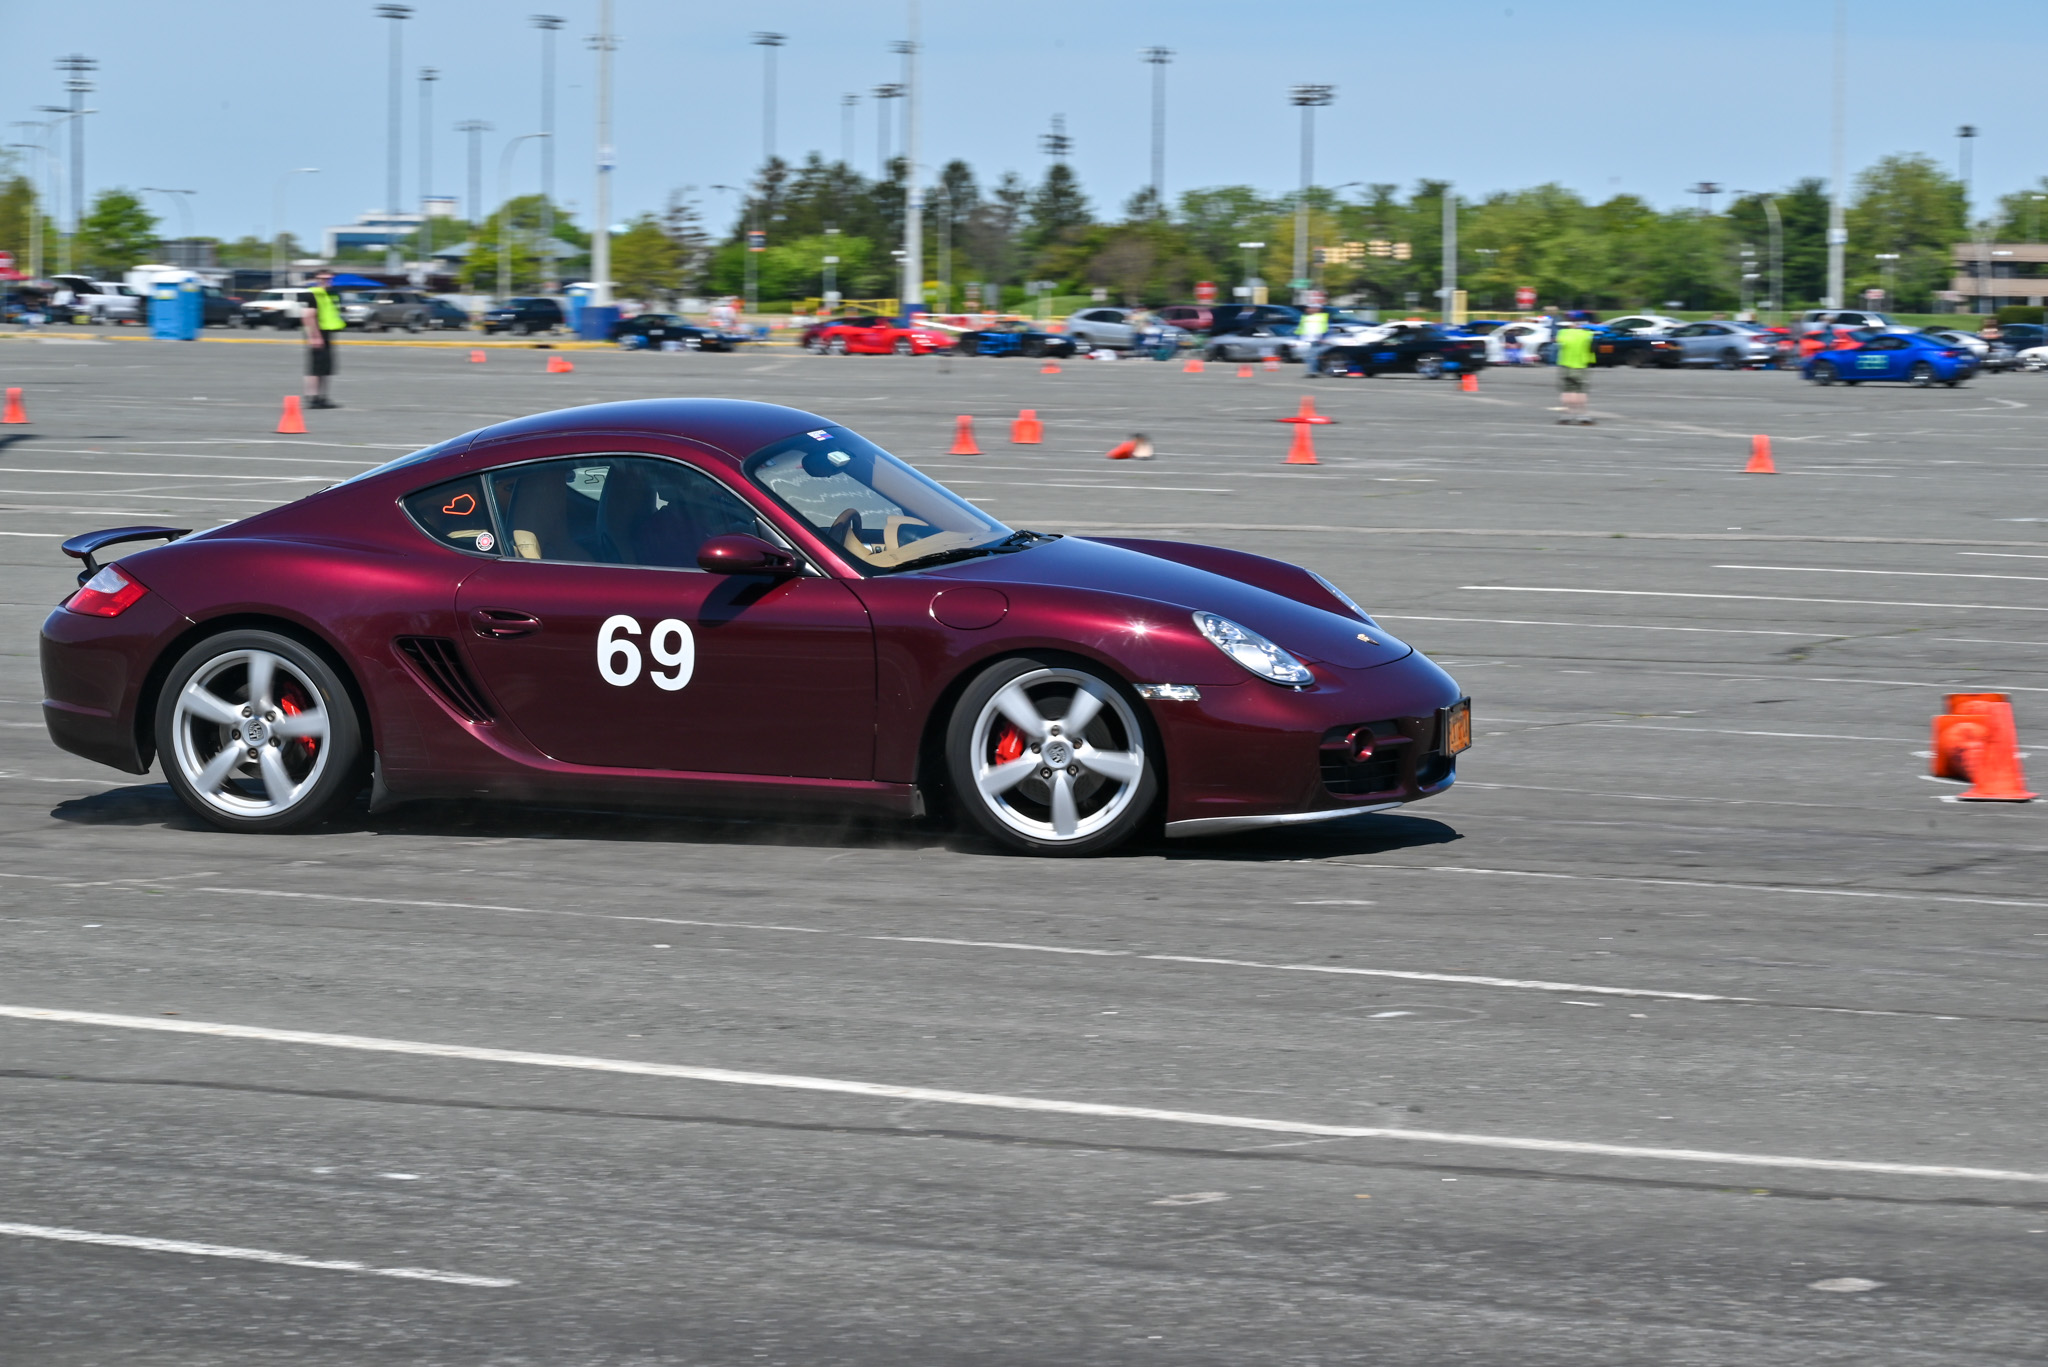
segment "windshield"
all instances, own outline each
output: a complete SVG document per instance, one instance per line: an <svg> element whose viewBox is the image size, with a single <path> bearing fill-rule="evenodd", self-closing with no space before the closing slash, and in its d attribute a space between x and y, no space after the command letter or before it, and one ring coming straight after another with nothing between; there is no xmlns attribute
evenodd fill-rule
<svg viewBox="0 0 2048 1367"><path fill-rule="evenodd" d="M744 467L748 477L868 573L888 573L937 556L956 559L1000 546L1011 534L1010 529L875 445L843 428L829 426L774 443L749 458Z"/></svg>

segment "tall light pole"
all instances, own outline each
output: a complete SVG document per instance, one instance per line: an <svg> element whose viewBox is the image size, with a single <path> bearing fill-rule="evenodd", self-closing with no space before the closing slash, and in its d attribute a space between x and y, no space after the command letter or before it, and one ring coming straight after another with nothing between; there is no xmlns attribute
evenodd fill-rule
<svg viewBox="0 0 2048 1367"><path fill-rule="evenodd" d="M431 260L433 227L428 201L433 196L432 147L432 86L439 78L438 69L423 66L418 74L420 107L418 120L420 133L419 168L422 257Z"/></svg>
<svg viewBox="0 0 2048 1367"><path fill-rule="evenodd" d="M1886 281L1885 290L1885 307L1887 311L1896 311L1898 306L1895 298L1896 276L1896 263L1900 258L1900 253L1877 253L1874 258L1883 264L1881 268Z"/></svg>
<svg viewBox="0 0 2048 1367"><path fill-rule="evenodd" d="M857 93L849 92L842 95L842 163L850 170L854 159L855 113L860 98Z"/></svg>
<svg viewBox="0 0 2048 1367"><path fill-rule="evenodd" d="M600 33L592 40L598 56L595 220L592 236L592 266L591 293L586 310L601 310L592 320L591 335L601 340L608 331L613 304L610 270L610 213L611 177L615 159L611 136L611 108L612 52L615 46L612 24L612 0L600 0Z"/></svg>
<svg viewBox="0 0 2048 1367"><path fill-rule="evenodd" d="M1143 60L1153 68L1151 177L1156 213L1163 218L1167 212L1164 191L1165 127L1165 69L1175 54L1169 49L1155 45L1142 51Z"/></svg>
<svg viewBox="0 0 2048 1367"><path fill-rule="evenodd" d="M97 68L97 61L81 54L73 54L57 59L56 68L67 73L66 88L72 99L68 111L71 116L70 166L72 211L71 230L74 235L78 232L83 220L85 179L84 170L84 113L84 96L94 88L87 76Z"/></svg>
<svg viewBox="0 0 2048 1367"><path fill-rule="evenodd" d="M900 84L888 83L875 86L873 93L877 114L878 180L886 180L889 173L889 122L888 101L902 97L905 92Z"/></svg>
<svg viewBox="0 0 2048 1367"><path fill-rule="evenodd" d="M786 35L773 32L756 32L750 41L763 49L763 151L762 160L764 165L774 157L775 135L776 74L775 58L776 50L786 42Z"/></svg>
<svg viewBox="0 0 2048 1367"><path fill-rule="evenodd" d="M170 196L180 212L180 216L188 243L193 236L193 220L189 200L196 192L192 190L161 187L141 186L141 190L148 193L157 193Z"/></svg>
<svg viewBox="0 0 2048 1367"><path fill-rule="evenodd" d="M1972 178L1972 160L1971 153L1973 141L1978 135L1978 129L1973 125L1964 124L1957 129L1956 136L1958 143L1958 179L1962 183L1966 224L1969 219Z"/></svg>
<svg viewBox="0 0 2048 1367"><path fill-rule="evenodd" d="M1782 312L1787 307L1784 294L1783 256L1783 229L1781 215L1775 196L1756 192L1734 191L1738 195L1755 195L1763 205L1768 220L1770 235L1772 306L1774 311Z"/></svg>
<svg viewBox="0 0 2048 1367"><path fill-rule="evenodd" d="M1844 193L1845 167L1844 156L1847 19L1847 0L1836 0L1833 53L1831 161L1827 280L1827 295L1822 302L1824 307L1841 308L1843 303L1846 242L1847 238Z"/></svg>
<svg viewBox="0 0 2048 1367"><path fill-rule="evenodd" d="M1443 250L1441 298L1444 324L1455 325L1460 321L1456 316L1456 296L1458 284L1457 198L1447 183L1443 192L1442 216Z"/></svg>
<svg viewBox="0 0 2048 1367"><path fill-rule="evenodd" d="M1262 241L1245 241L1238 244L1239 249L1244 252L1242 275L1243 282L1238 288L1242 294L1244 305L1249 306L1261 302L1254 297L1257 286L1253 282L1258 280L1255 254L1267 245Z"/></svg>
<svg viewBox="0 0 2048 1367"><path fill-rule="evenodd" d="M319 168L305 167L287 171L280 176L275 184L273 200L273 231L271 288L282 288L286 283L286 269L284 253L285 230L283 226L286 188L293 175L318 173Z"/></svg>
<svg viewBox="0 0 2048 1367"><path fill-rule="evenodd" d="M498 231L498 298L501 303L511 296L511 242L513 226L508 208L509 198L508 180L511 161L519 146L527 140L547 140L551 135L539 132L520 136L509 140L501 153L498 181L500 201Z"/></svg>
<svg viewBox="0 0 2048 1367"><path fill-rule="evenodd" d="M542 194L541 227L543 262L543 287L545 292L554 293L559 287L555 242L554 197L555 34L566 22L559 16L542 14L531 16L531 23L541 34L541 90L540 131L548 135L541 143Z"/></svg>
<svg viewBox="0 0 2048 1367"><path fill-rule="evenodd" d="M923 245L922 241L924 194L921 177L918 67L920 0L908 0L908 37L898 47L904 57L906 101L906 209L904 233L904 282L902 305L906 319L923 308Z"/></svg>
<svg viewBox="0 0 2048 1367"><path fill-rule="evenodd" d="M1309 288L1308 265L1309 192L1313 179L1313 117L1315 109L1329 105L1334 100L1334 86L1326 84L1296 84L1289 99L1302 111L1301 142L1301 178L1296 210L1293 274L1290 284L1296 304L1302 303L1302 291Z"/></svg>
<svg viewBox="0 0 2048 1367"><path fill-rule="evenodd" d="M485 217L482 195L480 134L493 130L493 125L486 121L471 119L456 124L454 130L468 135L468 191L467 216L474 227L480 227Z"/></svg>
<svg viewBox="0 0 2048 1367"><path fill-rule="evenodd" d="M42 125L50 147L45 163L50 183L49 204L53 222L60 222L61 202L65 196L63 183L64 173L62 160L57 154L55 142L58 127L68 121L80 121L84 111L74 111L62 106L41 106L38 111L55 116ZM73 251L76 232L64 232L60 226L56 254L59 274L70 274L73 267Z"/></svg>
<svg viewBox="0 0 2048 1367"><path fill-rule="evenodd" d="M43 225L47 215L47 191L49 150L44 140L31 143L9 143L10 148L37 152L37 163L32 175L33 190L30 199L28 276L32 281L43 277ZM47 139L50 130L47 125L26 121L17 121L9 126L38 129L40 138Z"/></svg>
<svg viewBox="0 0 2048 1367"><path fill-rule="evenodd" d="M1700 203L1698 212L1703 217L1711 215L1713 198L1723 188L1718 183L1702 180L1688 191L1700 197Z"/></svg>
<svg viewBox="0 0 2048 1367"><path fill-rule="evenodd" d="M411 6L395 3L381 3L376 8L377 15L390 21L390 37L388 96L386 270L394 273L402 269L402 254L398 244L395 221L401 200L402 60L402 22L412 16Z"/></svg>

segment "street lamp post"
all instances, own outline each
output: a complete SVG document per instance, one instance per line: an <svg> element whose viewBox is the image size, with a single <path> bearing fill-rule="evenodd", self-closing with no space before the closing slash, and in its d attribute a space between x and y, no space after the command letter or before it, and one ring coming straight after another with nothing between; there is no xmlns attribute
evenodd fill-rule
<svg viewBox="0 0 2048 1367"><path fill-rule="evenodd" d="M30 204L28 275L31 280L42 278L43 252L43 223L46 216L47 166L48 150L42 141L32 143L9 143L9 148L37 152L37 162L31 178L33 187ZM10 126L39 129L47 136L47 126L29 121L17 121Z"/></svg>
<svg viewBox="0 0 2048 1367"><path fill-rule="evenodd" d="M76 235L82 223L84 204L84 123L82 115L90 112L83 107L84 95L95 89L87 76L97 68L97 61L79 53L57 59L56 68L67 73L66 88L72 99L67 111L71 117L71 167L72 233Z"/></svg>
<svg viewBox="0 0 2048 1367"><path fill-rule="evenodd" d="M508 141L501 153L498 181L500 204L498 212L498 298L501 303L511 296L511 240L513 229L509 207L508 179L511 161L519 146L527 140L546 140L550 134L537 132L516 137Z"/></svg>
<svg viewBox="0 0 2048 1367"><path fill-rule="evenodd" d="M1175 54L1169 48L1154 46L1143 50L1143 59L1153 68L1152 113L1152 147L1151 174L1156 214L1163 218L1167 212L1164 190L1165 129L1165 69Z"/></svg>
<svg viewBox="0 0 2048 1367"><path fill-rule="evenodd" d="M1895 293L1896 277L1895 263L1900 259L1900 253L1877 253L1874 258L1883 264L1881 268L1886 282L1884 289L1886 311L1896 311L1897 305Z"/></svg>
<svg viewBox="0 0 2048 1367"><path fill-rule="evenodd" d="M920 0L909 0L907 18L908 37L896 46L904 59L905 110L906 204L904 231L904 285L901 304L907 324L915 313L923 310L923 224L924 192L920 167L920 139L918 59L920 48Z"/></svg>
<svg viewBox="0 0 2048 1367"><path fill-rule="evenodd" d="M390 21L390 38L387 125L387 200L385 234L387 240L386 271L395 272L402 268L402 255L396 235L396 219L401 201L402 57L402 24L413 12L409 5L384 2L376 7L376 15Z"/></svg>
<svg viewBox="0 0 2048 1367"><path fill-rule="evenodd" d="M1827 297L1822 301L1825 308L1840 308L1843 302L1846 242L1847 238L1844 192L1845 166L1845 113L1847 0L1836 0L1833 52L1831 159L1829 221L1827 233Z"/></svg>
<svg viewBox="0 0 2048 1367"><path fill-rule="evenodd" d="M1455 325L1461 321L1456 316L1456 298L1458 283L1457 197L1447 183L1443 191L1442 214L1442 234L1443 238L1441 299L1444 324Z"/></svg>
<svg viewBox="0 0 2048 1367"><path fill-rule="evenodd" d="M1293 275L1290 285L1296 304L1303 302L1301 291L1307 288L1308 254L1309 193L1313 177L1313 114L1315 109L1329 105L1334 100L1334 86L1326 84L1296 84L1291 93L1291 102L1302 110L1301 142L1301 179L1296 211Z"/></svg>
<svg viewBox="0 0 2048 1367"><path fill-rule="evenodd" d="M287 171L280 176L275 184L273 200L273 235L271 281L271 288L280 288L287 284L284 251L285 232L283 226L286 189L291 177L298 174L318 173L319 168L305 167Z"/></svg>
<svg viewBox="0 0 2048 1367"><path fill-rule="evenodd" d="M1731 193L1740 196L1754 195L1762 204L1768 221L1770 236L1772 311L1782 313L1786 308L1783 269L1783 229L1781 216L1775 195L1738 190Z"/></svg>
<svg viewBox="0 0 2048 1367"><path fill-rule="evenodd" d="M1242 282L1239 289L1247 306L1261 302L1254 297L1259 284L1256 272L1256 253L1267 245L1262 241L1248 241L1237 244L1243 253Z"/></svg>
<svg viewBox="0 0 2048 1367"><path fill-rule="evenodd" d="M786 42L786 35L773 32L756 32L750 41L763 49L763 165L773 158L775 145L775 102L776 80L775 51Z"/></svg>
<svg viewBox="0 0 2048 1367"><path fill-rule="evenodd" d="M180 217L185 230L184 235L189 244L194 235L193 230L193 220L189 200L196 192L188 189L143 186L139 188L144 192L164 194L172 197L172 201L180 211Z"/></svg>
<svg viewBox="0 0 2048 1367"><path fill-rule="evenodd" d="M848 92L842 95L842 164L850 170L854 159L855 116L860 97L857 93Z"/></svg>
<svg viewBox="0 0 2048 1367"><path fill-rule="evenodd" d="M591 40L598 59L597 89L595 219L592 231L590 296L585 311L598 310L591 318L591 335L601 340L609 327L613 305L610 254L611 179L615 158L611 130L612 53L615 47L612 0L599 0L599 33Z"/></svg>
<svg viewBox="0 0 2048 1367"><path fill-rule="evenodd" d="M432 86L439 78L438 69L423 66L418 75L420 109L418 122L420 131L419 166L421 227L420 254L424 260L431 260L433 228L428 202L432 195Z"/></svg>
<svg viewBox="0 0 2048 1367"><path fill-rule="evenodd" d="M540 14L531 16L530 21L541 35L541 111L540 131L550 136L541 141L542 177L542 214L543 288L551 294L559 289L555 236L554 207L555 190L553 136L555 129L555 34L566 22L560 16Z"/></svg>
<svg viewBox="0 0 2048 1367"><path fill-rule="evenodd" d="M878 180L886 180L889 172L889 122L888 101L902 97L905 93L901 84L887 83L875 86L873 93L877 114Z"/></svg>
<svg viewBox="0 0 2048 1367"><path fill-rule="evenodd" d="M55 147L58 126L68 121L82 121L82 116L92 110L74 110L61 106L40 106L39 111L55 116L43 124L45 140L51 145L44 159L49 182L49 204L54 222L64 193L62 164ZM76 229L75 225L73 231L66 233L60 227L56 253L60 274L69 274L73 267L73 252Z"/></svg>
<svg viewBox="0 0 2048 1367"><path fill-rule="evenodd" d="M468 192L467 215L474 227L480 227L485 217L482 195L480 134L493 130L493 125L485 121L472 119L456 124L454 130L468 135Z"/></svg>

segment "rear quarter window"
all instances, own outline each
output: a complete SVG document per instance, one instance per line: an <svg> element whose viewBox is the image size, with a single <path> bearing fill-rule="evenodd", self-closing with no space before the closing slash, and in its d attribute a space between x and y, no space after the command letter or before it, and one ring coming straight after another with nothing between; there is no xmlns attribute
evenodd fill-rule
<svg viewBox="0 0 2048 1367"><path fill-rule="evenodd" d="M428 536L442 545L463 551L491 555L501 554L500 537L486 500L481 476L472 475L415 492L402 500L409 515Z"/></svg>

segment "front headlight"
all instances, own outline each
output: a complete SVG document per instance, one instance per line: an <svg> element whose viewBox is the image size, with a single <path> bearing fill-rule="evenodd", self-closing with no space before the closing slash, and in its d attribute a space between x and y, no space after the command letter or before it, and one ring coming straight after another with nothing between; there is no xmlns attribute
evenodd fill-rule
<svg viewBox="0 0 2048 1367"><path fill-rule="evenodd" d="M1307 685L1313 682L1313 676L1307 666L1295 657L1258 634L1214 613L1198 612L1193 614L1193 620L1199 631L1221 651L1255 675L1276 683L1293 686Z"/></svg>
<svg viewBox="0 0 2048 1367"><path fill-rule="evenodd" d="M1311 575L1321 586L1346 607L1358 618L1370 625L1377 626L1376 621L1352 598L1325 577L1311 571Z"/></svg>

